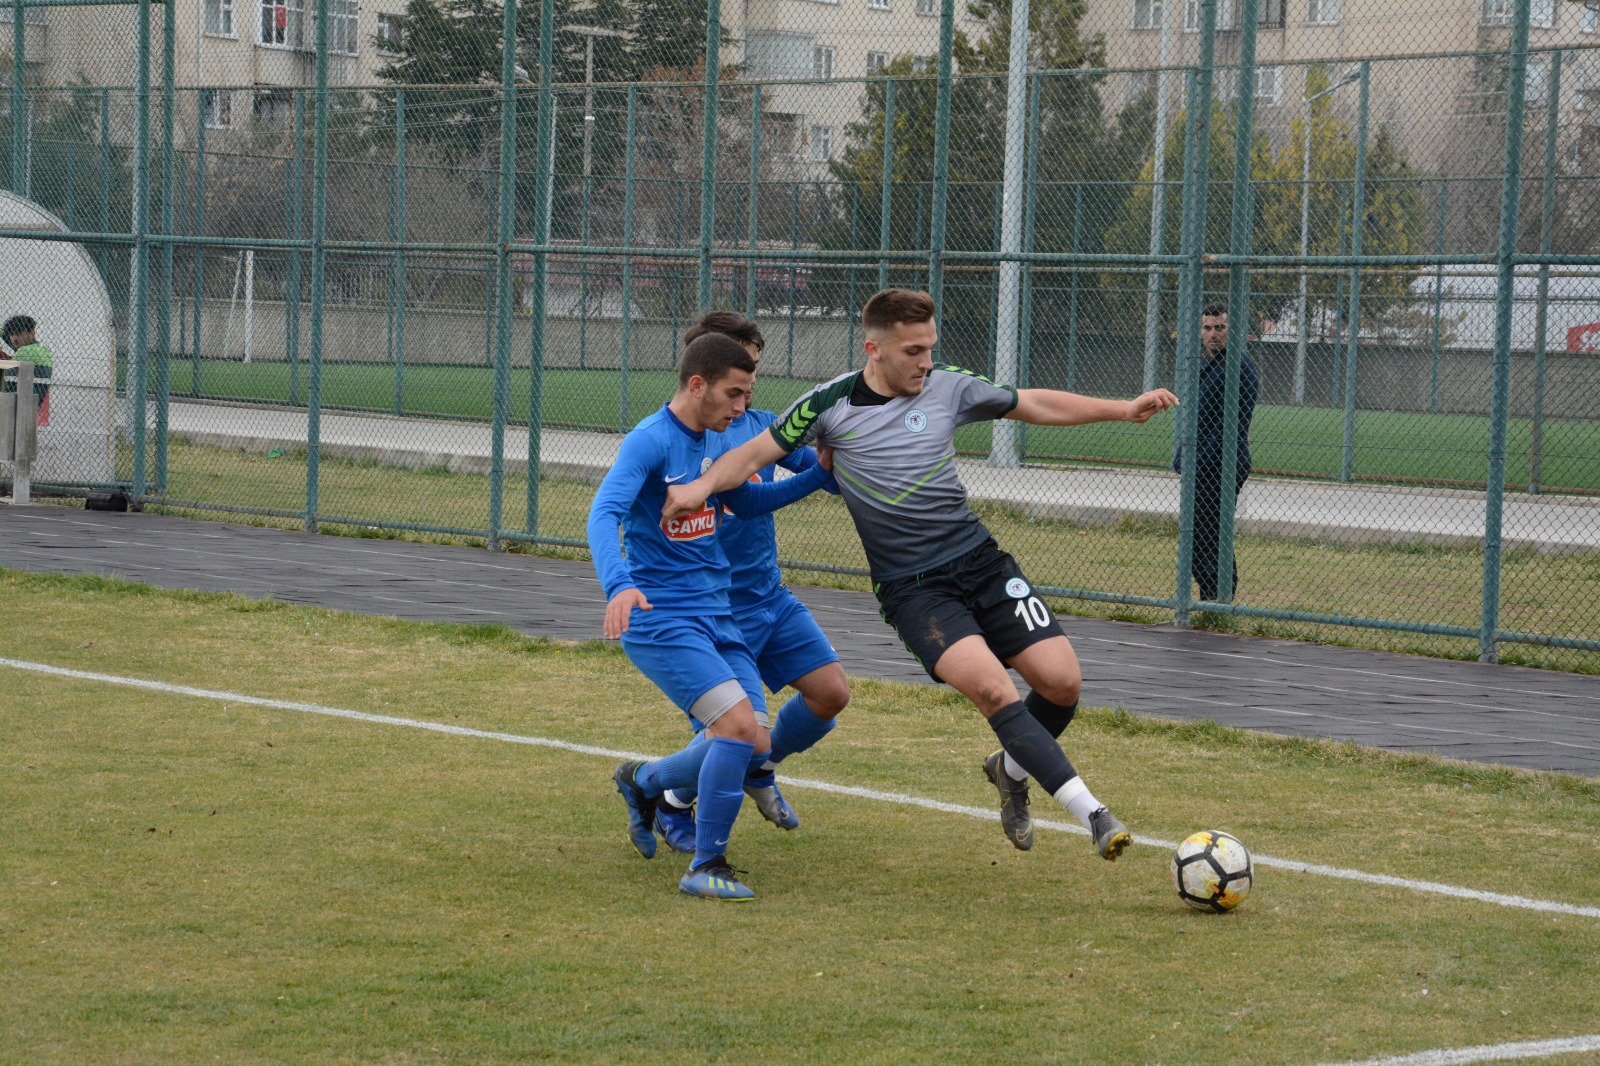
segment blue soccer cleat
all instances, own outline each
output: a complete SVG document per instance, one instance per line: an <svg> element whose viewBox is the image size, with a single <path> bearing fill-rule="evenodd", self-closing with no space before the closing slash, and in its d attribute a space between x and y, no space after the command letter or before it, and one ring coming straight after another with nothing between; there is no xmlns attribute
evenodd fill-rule
<svg viewBox="0 0 1600 1066"><path fill-rule="evenodd" d="M657 802L655 812L655 829L670 849L676 852L690 854L696 851L696 823L693 808L677 808L663 802Z"/></svg>
<svg viewBox="0 0 1600 1066"><path fill-rule="evenodd" d="M655 805L635 782L635 773L643 764L640 760L619 764L613 774L613 780L628 809L628 834L630 841L642 857L650 859L655 856L657 848L655 833L652 828L655 814Z"/></svg>
<svg viewBox="0 0 1600 1066"><path fill-rule="evenodd" d="M696 869L693 865L680 881L680 892L702 898L732 901L744 901L753 899L755 895L751 889L737 879L743 873L734 869L723 856L717 856Z"/></svg>
<svg viewBox="0 0 1600 1066"><path fill-rule="evenodd" d="M743 790L755 803L763 817L780 828L787 830L798 828L800 821L797 814L781 795L775 783L764 785L752 784L747 780Z"/></svg>

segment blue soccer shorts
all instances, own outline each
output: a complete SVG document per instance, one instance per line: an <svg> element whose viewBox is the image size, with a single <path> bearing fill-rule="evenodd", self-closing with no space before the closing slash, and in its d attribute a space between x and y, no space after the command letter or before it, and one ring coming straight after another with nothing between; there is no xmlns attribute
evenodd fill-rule
<svg viewBox="0 0 1600 1066"><path fill-rule="evenodd" d="M691 709L702 695L727 682L734 681L743 689L759 719L765 716L766 704L757 663L731 615L693 616L673 616L636 610L621 641L628 659L695 723Z"/></svg>
<svg viewBox="0 0 1600 1066"><path fill-rule="evenodd" d="M759 607L736 612L735 618L746 642L755 656L762 680L771 692L776 693L812 671L840 660L837 653L806 607L789 589L781 587Z"/></svg>

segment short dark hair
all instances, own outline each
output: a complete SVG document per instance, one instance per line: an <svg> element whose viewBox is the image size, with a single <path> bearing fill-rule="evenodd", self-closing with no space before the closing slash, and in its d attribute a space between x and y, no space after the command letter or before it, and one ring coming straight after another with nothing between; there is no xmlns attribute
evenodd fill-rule
<svg viewBox="0 0 1600 1066"><path fill-rule="evenodd" d="M683 335L683 341L686 345L709 333L717 333L731 337L742 344L752 344L758 352L765 350L765 340L757 324L746 316L737 312L725 310L713 310L705 313L696 324L690 327Z"/></svg>
<svg viewBox="0 0 1600 1066"><path fill-rule="evenodd" d="M697 337L687 345L679 367L679 387L686 387L692 377L699 376L710 385L715 385L733 370L741 370L752 374L756 373L756 362L740 343L728 335L714 332Z"/></svg>
<svg viewBox="0 0 1600 1066"><path fill-rule="evenodd" d="M936 306L931 295L925 292L894 288L880 290L868 300L862 311L863 326L869 331L886 331L902 323L919 323L932 321L936 314Z"/></svg>
<svg viewBox="0 0 1600 1066"><path fill-rule="evenodd" d="M1202 312L1202 317L1212 317L1227 316L1229 312L1227 305L1219 302L1212 302L1204 306Z"/></svg>
<svg viewBox="0 0 1600 1066"><path fill-rule="evenodd" d="M18 315L12 317L4 322L3 326L0 326L0 335L7 339L18 334L36 330L37 324L33 318L25 315Z"/></svg>

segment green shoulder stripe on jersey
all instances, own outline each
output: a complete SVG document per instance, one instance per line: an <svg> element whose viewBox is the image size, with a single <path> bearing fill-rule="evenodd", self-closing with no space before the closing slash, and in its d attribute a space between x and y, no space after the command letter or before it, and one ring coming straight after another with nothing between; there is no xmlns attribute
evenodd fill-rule
<svg viewBox="0 0 1600 1066"><path fill-rule="evenodd" d="M800 444L816 419L835 404L849 397L860 375L857 371L820 386L800 398L771 426L770 431L775 441L788 452L794 451Z"/></svg>
<svg viewBox="0 0 1600 1066"><path fill-rule="evenodd" d="M1004 414L1009 414L1016 407L1019 400L1018 388L1013 385L1002 385L983 375L962 367L946 364L935 364L933 369L946 371L978 379L1010 392L1012 399L1011 405Z"/></svg>
<svg viewBox="0 0 1600 1066"><path fill-rule="evenodd" d="M848 482L861 491L891 505L897 505L912 495L953 460L953 454L944 457L924 475L898 495L890 496L857 479L850 476L840 467L836 465L834 471L836 477Z"/></svg>

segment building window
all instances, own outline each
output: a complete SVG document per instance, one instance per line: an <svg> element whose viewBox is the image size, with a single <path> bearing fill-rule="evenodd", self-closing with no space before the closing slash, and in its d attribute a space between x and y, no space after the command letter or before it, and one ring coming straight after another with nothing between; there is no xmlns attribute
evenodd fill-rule
<svg viewBox="0 0 1600 1066"><path fill-rule="evenodd" d="M1549 83L1550 59L1548 55L1530 55L1527 60L1525 75L1524 103L1527 107L1546 104Z"/></svg>
<svg viewBox="0 0 1600 1066"><path fill-rule="evenodd" d="M1130 73L1128 85L1128 101L1131 105L1146 97L1154 98L1158 87L1158 71L1134 71Z"/></svg>
<svg viewBox="0 0 1600 1066"><path fill-rule="evenodd" d="M1482 21L1484 25L1495 26L1509 26L1512 20L1516 0L1483 0L1482 13ZM1530 13L1530 26L1545 29L1553 28L1555 0L1531 0Z"/></svg>
<svg viewBox="0 0 1600 1066"><path fill-rule="evenodd" d="M815 35L778 31L752 31L746 36L744 63L749 77L758 80L803 79L811 76L815 47Z"/></svg>
<svg viewBox="0 0 1600 1066"><path fill-rule="evenodd" d="M289 0L279 3L274 0L262 0L260 22L260 44L293 47L303 47L305 22L304 0Z"/></svg>
<svg viewBox="0 0 1600 1066"><path fill-rule="evenodd" d="M45 8L40 7L27 7L24 13L24 26L31 25L43 25L47 23ZM0 11L0 23L14 24L14 5L6 4ZM25 66L34 66L34 60L25 58Z"/></svg>
<svg viewBox="0 0 1600 1066"><path fill-rule="evenodd" d="M835 49L830 46L817 46L813 49L812 72L811 76L816 79L832 79L834 74Z"/></svg>
<svg viewBox="0 0 1600 1066"><path fill-rule="evenodd" d="M1576 73L1573 88L1573 109L1578 110L1591 110L1594 106L1594 98L1596 89L1595 78L1591 72L1580 68Z"/></svg>
<svg viewBox="0 0 1600 1066"><path fill-rule="evenodd" d="M359 0L328 0L329 25L328 46L329 52L356 56L359 46ZM306 42L307 47L314 47L315 42L313 38Z"/></svg>
<svg viewBox="0 0 1600 1066"><path fill-rule="evenodd" d="M833 127L813 125L810 130L809 153L809 161L814 162L827 162L831 157Z"/></svg>
<svg viewBox="0 0 1600 1066"><path fill-rule="evenodd" d="M938 0L916 0L916 5L915 10L917 15L935 17L939 16Z"/></svg>
<svg viewBox="0 0 1600 1066"><path fill-rule="evenodd" d="M1216 29L1220 31L1231 30L1234 24L1234 0L1218 0L1216 7ZM1200 28L1200 18L1201 0L1187 0L1185 13L1184 30L1188 32L1198 32Z"/></svg>
<svg viewBox="0 0 1600 1066"><path fill-rule="evenodd" d="M1600 5L1592 4L1585 4L1581 11L1579 28L1580 32L1595 34L1600 31Z"/></svg>
<svg viewBox="0 0 1600 1066"><path fill-rule="evenodd" d="M233 0L205 0L204 9L205 26L204 32L209 35L235 37Z"/></svg>
<svg viewBox="0 0 1600 1066"><path fill-rule="evenodd" d="M1340 19L1339 0L1309 0L1307 19L1308 23L1324 25L1337 24Z"/></svg>
<svg viewBox="0 0 1600 1066"><path fill-rule="evenodd" d="M1278 66L1257 67L1256 76L1255 99L1259 104L1278 105L1282 96L1283 68Z"/></svg>
<svg viewBox="0 0 1600 1066"><path fill-rule="evenodd" d="M213 129L225 129L232 127L232 94L229 90L211 89L201 91L200 103L206 127Z"/></svg>
<svg viewBox="0 0 1600 1066"><path fill-rule="evenodd" d="M1134 0L1133 15L1133 29L1158 29L1162 24L1164 4L1164 0Z"/></svg>
<svg viewBox="0 0 1600 1066"><path fill-rule="evenodd" d="M253 102L254 122L259 126L278 128L285 128L290 124L293 114L293 99L291 93L280 91L264 90L256 92Z"/></svg>
<svg viewBox="0 0 1600 1066"><path fill-rule="evenodd" d="M877 10L886 11L891 10L891 5L890 0L868 0L867 7L871 10Z"/></svg>
<svg viewBox="0 0 1600 1066"><path fill-rule="evenodd" d="M912 70L914 74L925 74L933 67L934 63L930 57L922 56L914 56L912 62Z"/></svg>
<svg viewBox="0 0 1600 1066"><path fill-rule="evenodd" d="M1263 28L1274 29L1283 29L1286 24L1286 0L1260 0L1258 11L1258 25Z"/></svg>
<svg viewBox="0 0 1600 1066"><path fill-rule="evenodd" d="M394 55L402 53L404 36L404 16L396 13L379 13L377 17L377 32L375 36L377 51L381 54Z"/></svg>
<svg viewBox="0 0 1600 1066"><path fill-rule="evenodd" d="M884 72L889 62L889 54L885 52L869 51L866 55L866 72L868 76L879 75Z"/></svg>

